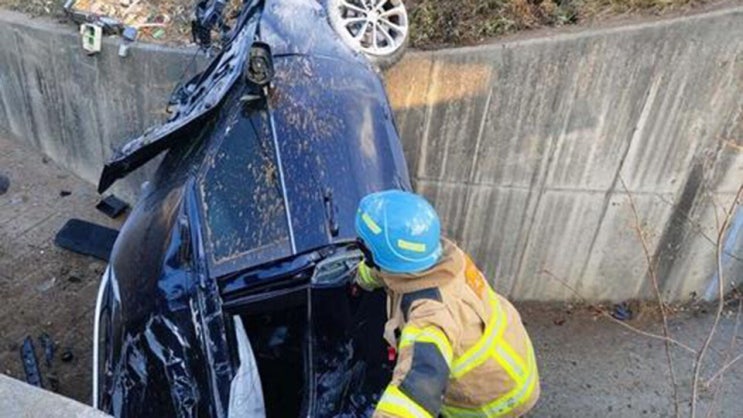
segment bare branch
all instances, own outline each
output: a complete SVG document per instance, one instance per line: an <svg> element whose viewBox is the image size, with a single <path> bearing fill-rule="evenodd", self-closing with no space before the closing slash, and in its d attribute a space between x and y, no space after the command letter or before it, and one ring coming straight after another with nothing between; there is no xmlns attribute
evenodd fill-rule
<svg viewBox="0 0 743 418"><path fill-rule="evenodd" d="M671 336L668 324L665 302L664 302L658 285L657 274L652 257L647 243L642 225L633 197L624 180L620 175L619 179L626 194L627 194L634 219L635 225L635 229L640 240L644 255L646 259L648 275L651 280L656 298L661 312L663 336L666 338L665 343L665 352L671 380L671 384L674 398L674 410L676 418L680 416L679 405L679 398L677 380L672 358L670 344L668 340Z"/></svg>
<svg viewBox="0 0 743 418"><path fill-rule="evenodd" d="M743 310L743 300L738 299L738 308L735 319L733 331L729 344L728 349L725 354L725 358L723 367L704 383L708 389L712 381L718 376L720 376L720 382L715 388L709 410L706 418L712 418L718 399L718 397L724 384L724 371L743 356L742 354L731 361L730 356L735 348L741 314Z"/></svg>
<svg viewBox="0 0 743 418"><path fill-rule="evenodd" d="M548 270L542 270L541 273L545 274L560 283L574 294L578 300L592 307L603 316L615 323L633 332L644 336L650 338L669 342L695 355L697 354L696 350L677 340L653 333L642 330L615 318L608 312L599 306L589 304L585 298L574 288L571 286L564 280L558 277Z"/></svg>
<svg viewBox="0 0 743 418"><path fill-rule="evenodd" d="M733 214L738 206L743 195L743 183L739 188L735 198L725 216L722 227L718 230L717 247L716 255L717 259L718 297L717 310L713 324L697 356L694 366L692 385L691 412L691 418L695 418L699 378L702 362L716 331L720 318L721 318L724 306L724 273L722 265L723 245L728 228Z"/></svg>
<svg viewBox="0 0 743 418"><path fill-rule="evenodd" d="M713 381L719 377L721 377L724 372L731 367L737 362L743 359L743 353L741 353L733 359L726 364L719 370L709 379L707 383L708 385Z"/></svg>

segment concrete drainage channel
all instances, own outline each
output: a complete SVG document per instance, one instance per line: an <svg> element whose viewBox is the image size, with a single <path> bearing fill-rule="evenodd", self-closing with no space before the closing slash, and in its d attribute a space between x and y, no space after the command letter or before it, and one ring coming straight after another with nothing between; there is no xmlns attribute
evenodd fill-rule
<svg viewBox="0 0 743 418"><path fill-rule="evenodd" d="M693 294L707 298L714 278L714 247L706 237L715 236L715 208L728 207L743 176L743 157L734 144L743 137L740 41L743 36L743 8L738 7L679 19L461 49L412 53L384 75L416 188L432 200L444 217L446 232L473 254L500 292L520 300L562 300L574 297L568 288L544 274L545 269L562 278L589 300L622 300L653 295L642 273L643 252L629 221L632 216L628 196L633 195L641 222L647 226L649 251L658 262L661 290L669 300L686 300ZM117 56L117 43L105 41L102 53L90 58L80 50L78 35L66 27L33 20L5 11L0 16L0 56L0 129L16 139L27 142L91 183L96 183L102 166L114 147L164 117L163 109L174 83L180 80L193 58L193 52L143 45L134 46L125 60ZM151 164L118 185L117 194L132 199L155 165ZM726 276L740 278L743 265L733 257L725 257ZM736 232L725 244L729 254L742 251L743 235Z"/></svg>
<svg viewBox="0 0 743 418"><path fill-rule="evenodd" d="M445 219L447 232L475 256L499 291L517 300L561 301L575 297L560 279L590 301L652 297L645 275L644 254L634 228L633 207L657 265L662 294L670 300L714 296L715 273L714 238L719 208L729 206L743 176L743 156L737 151L743 134L743 64L739 39L743 39L743 7L673 20L456 50L411 54L385 75L415 187L433 200ZM105 43L102 54L89 58L79 50L77 35L66 28L2 12L0 19L0 42L0 131L41 151L92 184L113 147L164 116L161 111L169 93L192 58L192 53L150 46L134 46L125 60L118 58L115 43ZM570 345L551 334L549 320L535 339L545 355L545 398L569 405L555 386L586 392L580 383L563 379L572 373L551 350ZM726 278L741 281L743 235L739 233L743 215L737 214L723 247ZM120 185L116 192L132 200L151 171L146 168ZM635 417L618 398L600 406L610 415ZM555 416L579 415L592 405L590 400L581 398ZM589 384L606 391L625 381L619 378L597 383L594 376ZM607 357L612 369L622 369L616 353ZM626 336L611 334L606 341L631 341ZM538 310L527 322L539 322L546 312ZM567 316L559 309L547 312L548 316ZM628 368L642 377L653 371ZM641 398L649 413L654 400ZM584 369L576 378L590 374Z"/></svg>

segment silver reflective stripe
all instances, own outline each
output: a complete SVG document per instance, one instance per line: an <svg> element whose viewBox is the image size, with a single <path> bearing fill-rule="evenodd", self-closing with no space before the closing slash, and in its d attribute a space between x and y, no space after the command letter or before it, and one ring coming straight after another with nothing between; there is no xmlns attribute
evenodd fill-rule
<svg viewBox="0 0 743 418"><path fill-rule="evenodd" d="M495 320L492 327L487 327L486 330L488 333L484 342L474 353L466 353L455 362L452 370L452 374L455 378L460 377L469 368L474 364L472 363L480 364L488 359L490 350L494 343L495 338L497 337L503 321L504 321L504 315L498 303L494 299L491 303L492 309L491 316L494 316Z"/></svg>
<svg viewBox="0 0 743 418"><path fill-rule="evenodd" d="M517 361L511 355L508 351L504 349L502 345L498 344L495 349L496 353L505 361L510 365L516 376L510 376L518 382L522 382L525 378L525 373L523 369Z"/></svg>

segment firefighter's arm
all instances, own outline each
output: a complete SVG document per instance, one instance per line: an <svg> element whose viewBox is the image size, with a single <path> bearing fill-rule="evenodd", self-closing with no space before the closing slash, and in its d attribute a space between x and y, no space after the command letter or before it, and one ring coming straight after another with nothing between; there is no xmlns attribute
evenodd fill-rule
<svg viewBox="0 0 743 418"><path fill-rule="evenodd" d="M374 417L437 417L440 411L450 372L450 367L453 356L453 344L459 333L459 328L446 306L438 300L416 301L409 314L408 320L402 331L398 349L398 359L391 382L386 389L375 410Z"/></svg>
<svg viewBox="0 0 743 418"><path fill-rule="evenodd" d="M365 290L370 291L380 288L384 285L381 279L372 268L369 267L363 262L359 264L358 271L356 276L355 283Z"/></svg>

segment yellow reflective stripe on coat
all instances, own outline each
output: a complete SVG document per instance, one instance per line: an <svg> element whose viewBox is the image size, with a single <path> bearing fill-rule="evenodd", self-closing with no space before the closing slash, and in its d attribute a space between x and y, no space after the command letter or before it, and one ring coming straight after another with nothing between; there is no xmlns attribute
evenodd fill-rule
<svg viewBox="0 0 743 418"><path fill-rule="evenodd" d="M460 417L496 417L506 415L522 405L531 398L536 387L537 382L536 363L531 345L529 345L529 353L528 362L529 374L526 380L518 384L507 394L481 407L472 409L449 406L444 406L441 413L445 416Z"/></svg>
<svg viewBox="0 0 743 418"><path fill-rule="evenodd" d="M461 356L454 361L451 374L456 380L483 363L491 357L496 340L499 339L506 327L506 318L499 305L495 296L491 294L491 299L490 303L491 309L491 319L485 330L481 339Z"/></svg>
<svg viewBox="0 0 743 418"><path fill-rule="evenodd" d="M397 417L406 418L410 417L415 418L431 418L432 416L423 408L403 393L396 386L390 385L385 391L376 407L377 410Z"/></svg>
<svg viewBox="0 0 743 418"><path fill-rule="evenodd" d="M448 366L450 366L453 358L453 349L447 337L441 330L434 326L431 326L421 329L411 325L406 325L403 330L399 345L400 350L417 342L422 343L431 343L435 345L444 358Z"/></svg>
<svg viewBox="0 0 743 418"><path fill-rule="evenodd" d="M362 263L358 267L358 277L357 282L363 287L367 289L372 290L382 286L382 283L374 277L369 268L366 264Z"/></svg>

